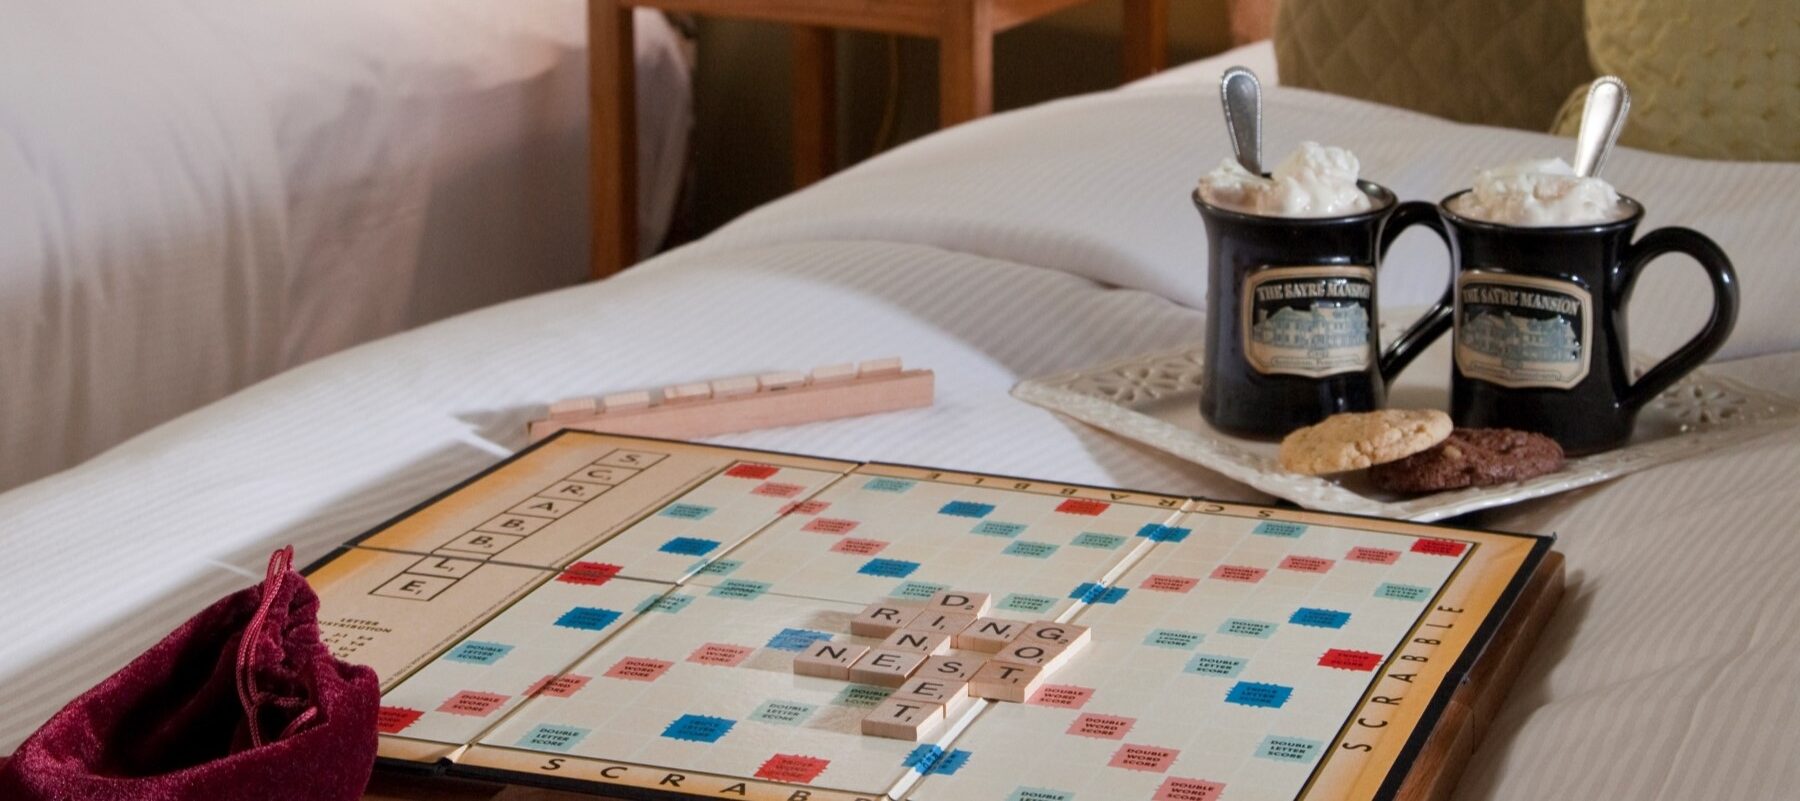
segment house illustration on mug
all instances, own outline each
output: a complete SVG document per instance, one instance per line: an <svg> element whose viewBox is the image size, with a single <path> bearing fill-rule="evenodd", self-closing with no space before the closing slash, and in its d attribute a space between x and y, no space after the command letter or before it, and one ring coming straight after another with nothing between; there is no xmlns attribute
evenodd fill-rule
<svg viewBox="0 0 1800 801"><path fill-rule="evenodd" d="M1582 345L1569 319L1562 316L1543 318L1516 316L1508 312L1472 311L1466 316L1458 338L1458 345L1481 355L1499 360L1504 367L1514 369L1531 364L1571 364L1580 361Z"/></svg>
<svg viewBox="0 0 1800 801"><path fill-rule="evenodd" d="M1286 350L1305 350L1316 358L1324 358L1331 350L1366 347L1369 342L1370 323L1367 309L1360 303L1339 304L1315 302L1306 310L1283 306L1273 312L1261 311L1258 320L1252 325L1251 336L1256 344Z"/></svg>

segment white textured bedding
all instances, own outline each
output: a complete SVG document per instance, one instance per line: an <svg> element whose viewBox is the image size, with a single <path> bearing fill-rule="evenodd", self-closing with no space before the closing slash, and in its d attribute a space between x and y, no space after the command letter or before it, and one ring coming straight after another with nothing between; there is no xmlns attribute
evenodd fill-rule
<svg viewBox="0 0 1800 801"><path fill-rule="evenodd" d="M883 157L753 214L713 237L608 281L482 310L305 365L143 435L82 466L0 497L0 583L13 603L0 623L0 752L10 748L45 716L211 599L251 581L270 548L292 541L305 560L521 446L523 422L554 397L896 353L939 372L939 401L933 409L732 436L729 443L859 459L882 459L1229 498L1253 498L1246 489L1193 466L1114 440L1008 397L1016 379L1196 339L1200 331L1198 303L1203 241L1185 189L1225 148L1208 84L1166 83L1038 107L954 130ZM1793 799L1800 775L1791 744L1800 739L1800 540L1791 529L1800 509L1800 433L1486 515L1482 524L1561 534L1572 589L1463 784L1462 799ZM1790 321L1800 284L1788 268L1796 199L1762 186L1800 180L1800 165L1728 166L1621 152L1608 171L1662 221L1680 219L1715 234L1737 258L1748 291L1727 374L1800 393L1800 333ZM1313 93L1272 90L1267 111L1276 147L1303 129L1359 150L1379 177L1408 197L1439 195L1480 162L1564 145L1542 136L1460 126ZM1640 292L1638 348L1667 349L1701 310L1672 263ZM1420 301L1436 294L1438 246L1420 240L1399 251L1387 299Z"/></svg>
<svg viewBox="0 0 1800 801"><path fill-rule="evenodd" d="M225 1L0 0L0 454L0 489L66 466L144 429L293 365L430 319L582 280L587 260L585 3L575 0L293 0ZM675 202L691 118L688 71L678 38L660 15L644 11L639 26L644 242L659 242Z"/></svg>

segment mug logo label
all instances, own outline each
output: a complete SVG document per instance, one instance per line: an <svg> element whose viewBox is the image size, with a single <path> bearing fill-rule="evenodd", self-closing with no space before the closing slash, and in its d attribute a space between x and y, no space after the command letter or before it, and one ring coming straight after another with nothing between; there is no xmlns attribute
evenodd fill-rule
<svg viewBox="0 0 1800 801"><path fill-rule="evenodd" d="M1252 368L1263 374L1286 374L1317 378L1341 373L1366 371L1374 363L1373 317L1374 269L1367 266L1317 266L1287 267L1267 266L1246 277L1242 293L1242 333L1244 357Z"/></svg>
<svg viewBox="0 0 1800 801"><path fill-rule="evenodd" d="M1589 374L1592 331L1592 303L1590 293L1576 284L1560 280L1476 270L1459 273L1457 282L1454 361L1462 375L1506 387L1572 389Z"/></svg>

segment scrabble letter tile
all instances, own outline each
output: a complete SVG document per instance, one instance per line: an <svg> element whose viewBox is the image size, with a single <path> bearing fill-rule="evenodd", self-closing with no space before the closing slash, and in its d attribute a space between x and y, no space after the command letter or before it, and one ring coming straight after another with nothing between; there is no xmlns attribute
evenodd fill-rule
<svg viewBox="0 0 1800 801"><path fill-rule="evenodd" d="M1017 641L1026 642L1051 643L1078 647L1086 644L1091 634L1087 627L1077 625L1044 620L1030 624L1020 636Z"/></svg>
<svg viewBox="0 0 1800 801"><path fill-rule="evenodd" d="M969 692L978 697L994 700L1021 703L1034 692L1043 681L1046 673L1042 668L988 660L977 670L969 683Z"/></svg>
<svg viewBox="0 0 1800 801"><path fill-rule="evenodd" d="M1026 665L1042 668L1046 671L1053 671L1064 663L1070 647L1054 643L1022 642L1013 642L993 657L993 661L1019 665Z"/></svg>
<svg viewBox="0 0 1800 801"><path fill-rule="evenodd" d="M976 671L986 660L964 658L959 656L934 656L928 658L913 675L918 678L931 678L947 682L953 681L966 682L970 680Z"/></svg>
<svg viewBox="0 0 1800 801"><path fill-rule="evenodd" d="M918 631L930 631L954 636L968 628L977 618L972 614L953 612L939 612L932 610L926 610L906 625L906 629Z"/></svg>
<svg viewBox="0 0 1800 801"><path fill-rule="evenodd" d="M991 595L984 593L964 592L952 590L947 590L935 594L926 602L925 609L932 611L950 611L971 614L978 617L986 614L991 604Z"/></svg>
<svg viewBox="0 0 1800 801"><path fill-rule="evenodd" d="M936 632L904 629L895 632L883 641L881 647L888 650L912 652L932 656L947 654L950 649L950 635Z"/></svg>
<svg viewBox="0 0 1800 801"><path fill-rule="evenodd" d="M1025 630L1027 624L1023 622L989 617L975 619L967 628L953 636L953 646L958 649L977 651L987 653L997 653L1003 649Z"/></svg>
<svg viewBox="0 0 1800 801"><path fill-rule="evenodd" d="M911 741L918 741L944 720L944 707L929 702L897 700L890 697L870 711L861 723L861 730L864 735Z"/></svg>
<svg viewBox="0 0 1800 801"><path fill-rule="evenodd" d="M941 680L916 674L895 691L890 698L939 704L949 709L959 707L962 701L969 697L967 682L955 680Z"/></svg>
<svg viewBox="0 0 1800 801"><path fill-rule="evenodd" d="M867 646L819 640L794 660L794 670L795 674L842 680L847 680L852 666L869 651Z"/></svg>
<svg viewBox="0 0 1800 801"><path fill-rule="evenodd" d="M926 655L914 652L875 649L869 651L850 668L849 680L856 683L888 687L899 687L924 663Z"/></svg>
<svg viewBox="0 0 1800 801"><path fill-rule="evenodd" d="M921 610L916 607L877 602L867 607L851 621L851 633L860 636L879 638L885 638L906 626L919 616Z"/></svg>

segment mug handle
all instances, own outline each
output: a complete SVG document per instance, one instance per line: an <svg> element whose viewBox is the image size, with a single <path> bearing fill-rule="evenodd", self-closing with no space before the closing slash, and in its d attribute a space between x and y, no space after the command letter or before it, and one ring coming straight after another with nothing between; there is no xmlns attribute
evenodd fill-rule
<svg viewBox="0 0 1800 801"><path fill-rule="evenodd" d="M1698 334L1649 370L1640 378L1624 390L1621 405L1629 409L1640 408L1717 352L1733 330L1739 307L1738 279L1732 264L1721 248L1709 238L1697 231L1680 227L1665 227L1651 232L1630 246L1621 263L1624 281L1619 304L1622 309L1628 303L1636 282L1647 264L1666 253L1683 253L1697 260L1711 279L1714 303L1710 318Z"/></svg>
<svg viewBox="0 0 1800 801"><path fill-rule="evenodd" d="M1450 285L1440 300L1401 334L1382 354L1378 363L1378 370L1384 383L1390 383L1429 345L1448 330L1452 325L1455 276L1455 268L1453 264L1450 271ZM1427 226L1450 248L1451 244L1448 232L1436 204L1422 201L1408 201L1400 204L1385 222L1380 238L1378 252L1382 265L1390 246L1406 228L1420 224Z"/></svg>

